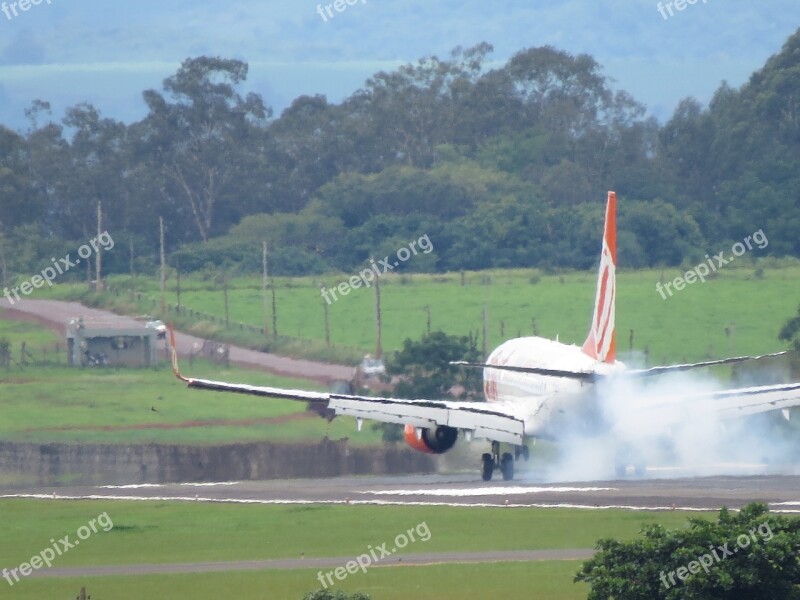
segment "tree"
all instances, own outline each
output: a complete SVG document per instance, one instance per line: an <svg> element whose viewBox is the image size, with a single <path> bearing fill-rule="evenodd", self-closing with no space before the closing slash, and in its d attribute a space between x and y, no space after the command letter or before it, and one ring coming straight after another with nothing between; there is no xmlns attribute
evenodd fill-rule
<svg viewBox="0 0 800 600"><path fill-rule="evenodd" d="M786 322L779 335L779 339L785 341L793 343L794 348L798 351L800 351L800 306L798 307L797 315Z"/></svg>
<svg viewBox="0 0 800 600"><path fill-rule="evenodd" d="M794 600L800 597L800 562L797 557L800 546L800 519L771 515L764 503L754 503L744 507L737 515L723 507L716 522L689 517L688 528L669 531L660 525L646 525L642 531L642 539L626 542L609 539L601 539L597 545L597 554L583 565L574 580L590 584L589 600L623 599L628 600Z"/></svg>
<svg viewBox="0 0 800 600"><path fill-rule="evenodd" d="M243 98L235 91L235 86L246 80L249 65L241 61L206 57L185 60L176 74L164 80L164 88L173 102L169 103L166 98L152 89L143 93L150 112L138 133L140 140L149 150L149 168L163 175L161 192L167 201L176 204L175 210L185 221L193 224L200 239L205 242L215 233L218 216L223 213L228 226L239 220L241 200L256 193L243 185L254 180L245 176L258 163L260 137L258 133L272 114L259 96L252 93Z"/></svg>
<svg viewBox="0 0 800 600"><path fill-rule="evenodd" d="M400 377L399 383L395 386L394 395L398 397L413 398L442 398L450 395L454 388L461 387L460 398L475 397L481 389L480 371L476 369L465 369L451 365L451 361L481 362L481 358L475 341L472 337L448 335L441 331L436 331L424 335L418 342L407 338L403 344L403 348L388 361L387 374Z"/></svg>

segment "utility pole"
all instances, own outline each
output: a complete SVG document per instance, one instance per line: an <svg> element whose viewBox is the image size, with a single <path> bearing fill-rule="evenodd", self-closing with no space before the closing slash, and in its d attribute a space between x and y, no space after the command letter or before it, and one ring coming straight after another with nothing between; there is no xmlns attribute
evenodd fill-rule
<svg viewBox="0 0 800 600"><path fill-rule="evenodd" d="M103 291L104 287L102 281L102 246L98 245L95 255L96 261L96 291ZM102 232L102 206L100 200L97 203L97 241L100 237Z"/></svg>

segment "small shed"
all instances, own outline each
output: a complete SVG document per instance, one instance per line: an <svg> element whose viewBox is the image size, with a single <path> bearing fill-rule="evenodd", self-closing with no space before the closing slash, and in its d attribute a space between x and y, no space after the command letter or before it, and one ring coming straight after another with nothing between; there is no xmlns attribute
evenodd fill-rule
<svg viewBox="0 0 800 600"><path fill-rule="evenodd" d="M77 317L69 320L66 327L68 355L68 364L75 366L105 366L144 367L154 366L157 361L157 334L156 330L132 319L124 317L92 318Z"/></svg>

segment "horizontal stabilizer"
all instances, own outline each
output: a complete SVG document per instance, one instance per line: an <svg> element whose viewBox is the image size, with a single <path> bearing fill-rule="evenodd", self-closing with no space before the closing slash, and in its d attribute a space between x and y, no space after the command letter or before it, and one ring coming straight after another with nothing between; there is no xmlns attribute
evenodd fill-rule
<svg viewBox="0 0 800 600"><path fill-rule="evenodd" d="M556 377L594 382L611 378L642 378L706 367L753 361L785 355L788 350L769 354L757 356L743 356L702 362L652 367L647 369L635 369L605 374L593 372L562 370L532 367L522 367L506 365L495 365L483 363L472 363L464 361L455 361L448 363L455 366L461 366L473 368L481 368Z"/></svg>
<svg viewBox="0 0 800 600"><path fill-rule="evenodd" d="M504 365L496 365L481 363L472 363L464 361L453 361L448 364L456 366L461 366L473 368L482 368L524 373L566 378L570 378L582 380L595 381L603 377L602 375L593 372L561 370L531 367L519 367Z"/></svg>

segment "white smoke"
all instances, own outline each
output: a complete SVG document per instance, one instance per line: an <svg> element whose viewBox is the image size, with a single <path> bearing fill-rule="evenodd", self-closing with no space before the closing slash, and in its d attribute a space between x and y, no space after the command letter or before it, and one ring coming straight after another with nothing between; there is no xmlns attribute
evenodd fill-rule
<svg viewBox="0 0 800 600"><path fill-rule="evenodd" d="M602 433L587 434L585 430L568 432L558 444L559 456L545 468L544 479L552 482L605 480L638 476L648 478L687 477L719 475L795 474L800 445L791 435L794 430L784 422L780 411L731 420L722 420L714 409L714 401L697 396L731 387L722 384L709 375L693 371L641 379L617 377L596 386L595 393L597 417L604 425L598 428Z"/></svg>

